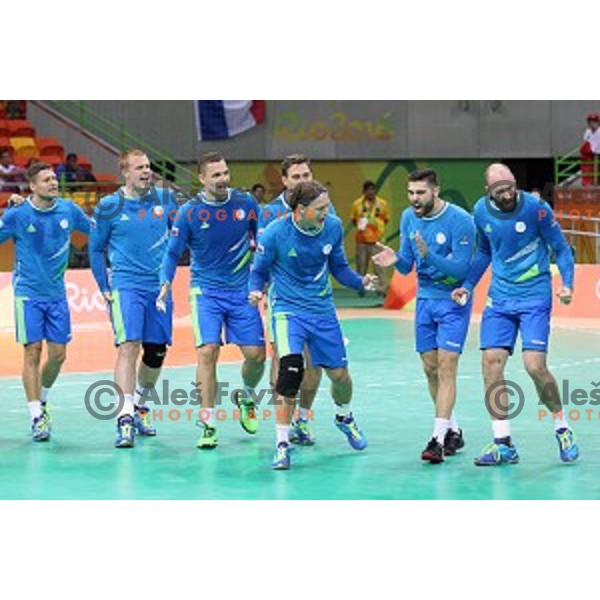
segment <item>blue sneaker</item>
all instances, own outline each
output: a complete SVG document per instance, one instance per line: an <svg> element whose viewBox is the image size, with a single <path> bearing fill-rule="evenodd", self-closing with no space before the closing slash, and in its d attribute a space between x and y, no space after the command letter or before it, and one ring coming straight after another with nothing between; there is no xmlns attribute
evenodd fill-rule
<svg viewBox="0 0 600 600"><path fill-rule="evenodd" d="M286 470L290 469L291 464L290 457L290 448L288 443L284 442L281 442L277 445L275 454L272 463L272 468L275 470Z"/></svg>
<svg viewBox="0 0 600 600"><path fill-rule="evenodd" d="M136 434L144 436L156 436L157 432L150 419L150 410L145 407L138 407L136 406L135 410L134 421L134 425L136 430Z"/></svg>
<svg viewBox="0 0 600 600"><path fill-rule="evenodd" d="M335 417L335 423L336 427L345 434L351 447L356 450L362 450L366 448L368 444L366 438L363 433L358 427L351 412L346 418Z"/></svg>
<svg viewBox="0 0 600 600"><path fill-rule="evenodd" d="M480 457L474 459L474 464L477 466L496 466L502 464L515 464L519 462L519 456L515 446L492 442L484 448Z"/></svg>
<svg viewBox="0 0 600 600"><path fill-rule="evenodd" d="M308 420L299 418L297 421L292 421L289 436L290 442L295 444L308 446L315 445L316 439L311 430Z"/></svg>
<svg viewBox="0 0 600 600"><path fill-rule="evenodd" d="M33 419L31 428L33 441L41 442L49 440L51 435L51 419L48 406L43 406L41 416Z"/></svg>
<svg viewBox="0 0 600 600"><path fill-rule="evenodd" d="M567 428L563 428L556 431L555 433L559 446L560 457L563 462L574 462L579 456L579 451L573 431Z"/></svg>
<svg viewBox="0 0 600 600"><path fill-rule="evenodd" d="M122 415L117 422L117 436L115 442L115 448L130 448L134 447L135 439L135 422L133 417L129 415Z"/></svg>

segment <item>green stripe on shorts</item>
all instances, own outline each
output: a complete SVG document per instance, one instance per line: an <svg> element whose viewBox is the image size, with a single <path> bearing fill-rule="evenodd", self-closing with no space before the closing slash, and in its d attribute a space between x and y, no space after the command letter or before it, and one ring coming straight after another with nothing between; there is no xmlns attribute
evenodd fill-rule
<svg viewBox="0 0 600 600"><path fill-rule="evenodd" d="M112 299L111 312L115 334L115 342L118 346L126 341L126 335L121 305L120 302L120 293L117 291L112 291Z"/></svg>
<svg viewBox="0 0 600 600"><path fill-rule="evenodd" d="M17 343L25 345L28 344L27 332L25 323L24 302L30 298L24 297L15 297L16 318L17 334Z"/></svg>
<svg viewBox="0 0 600 600"><path fill-rule="evenodd" d="M195 348L202 346L203 344L200 327L199 319L199 315L197 303L197 297L203 294L200 288L191 288L189 298L191 309L191 313L192 325L195 343Z"/></svg>
<svg viewBox="0 0 600 600"><path fill-rule="evenodd" d="M288 335L288 313L277 313L274 315L275 321L275 339L278 355L281 357L291 354L290 350Z"/></svg>

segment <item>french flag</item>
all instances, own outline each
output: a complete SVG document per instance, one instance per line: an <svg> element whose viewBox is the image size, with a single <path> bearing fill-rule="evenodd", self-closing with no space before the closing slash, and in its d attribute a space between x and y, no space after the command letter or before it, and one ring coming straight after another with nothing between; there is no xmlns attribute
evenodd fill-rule
<svg viewBox="0 0 600 600"><path fill-rule="evenodd" d="M232 137L250 129L264 121L266 100L201 100L195 102L196 118L198 137L200 141L223 140Z"/></svg>

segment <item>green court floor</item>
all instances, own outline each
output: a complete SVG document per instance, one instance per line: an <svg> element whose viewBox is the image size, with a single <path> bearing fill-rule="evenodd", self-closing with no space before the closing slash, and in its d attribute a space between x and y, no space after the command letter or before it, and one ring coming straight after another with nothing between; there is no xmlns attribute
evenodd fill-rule
<svg viewBox="0 0 600 600"><path fill-rule="evenodd" d="M513 436L521 454L521 464L497 468L475 468L471 460L491 438L489 419L484 406L477 341L479 328L473 325L460 367L458 416L465 433L466 447L462 454L436 466L421 463L418 456L431 434L433 414L418 356L413 351L412 323L388 318L346 320L343 325L349 344L350 365L355 384L354 414L370 440L369 448L360 454L352 450L332 422L334 410L325 385L318 394L314 427L318 439L317 446L295 450L290 472L274 472L269 468L274 444L274 420L264 421L256 436L249 436L230 418L220 426L220 447L214 451L198 451L195 446L199 431L184 413L179 421L168 420L166 409L156 439L139 439L134 450L114 450L114 421L98 421L87 414L83 400L87 385L110 374L79 374L62 376L53 393L54 438L47 444L32 443L29 436L29 417L19 379L0 379L0 499L502 499L600 499L600 406L569 406L580 411L580 420L574 423L583 456L576 465L561 464L550 420L539 421L534 389L522 367L518 353L509 363L507 376L522 385L528 399L524 410L513 423ZM599 331L553 330L550 362L557 379L569 379L570 388L592 389L592 381L600 382ZM171 385L189 389L194 368L170 368L164 372ZM226 365L219 368L219 379L239 385L239 365Z"/></svg>

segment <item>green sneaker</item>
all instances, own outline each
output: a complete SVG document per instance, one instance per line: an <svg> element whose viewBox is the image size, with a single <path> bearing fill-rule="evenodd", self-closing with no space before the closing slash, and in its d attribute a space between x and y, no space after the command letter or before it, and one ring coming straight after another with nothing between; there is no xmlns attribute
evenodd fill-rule
<svg viewBox="0 0 600 600"><path fill-rule="evenodd" d="M198 441L197 446L200 449L215 449L218 445L218 441L217 432L216 428L208 425L202 421L197 421L196 425L202 429L202 433Z"/></svg>
<svg viewBox="0 0 600 600"><path fill-rule="evenodd" d="M256 434L258 427L258 419L256 415L256 408L254 402L248 399L238 400L238 394L236 394L235 401L240 410L240 424L245 431L250 434Z"/></svg>
<svg viewBox="0 0 600 600"><path fill-rule="evenodd" d="M32 432L32 440L40 442L49 440L51 435L51 420L49 406L46 404L42 409L42 414L33 420L31 428Z"/></svg>

